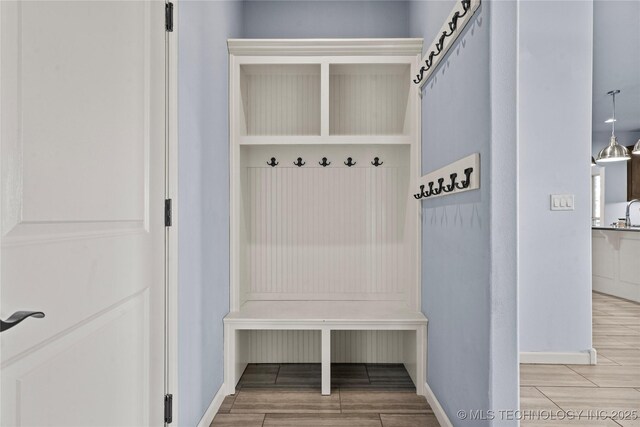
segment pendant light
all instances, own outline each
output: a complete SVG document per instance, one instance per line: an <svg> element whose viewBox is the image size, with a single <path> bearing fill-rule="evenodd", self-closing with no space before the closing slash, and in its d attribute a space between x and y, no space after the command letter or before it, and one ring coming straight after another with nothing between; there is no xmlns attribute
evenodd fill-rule
<svg viewBox="0 0 640 427"><path fill-rule="evenodd" d="M632 151L632 154L635 154L640 155L640 138L636 143Z"/></svg>
<svg viewBox="0 0 640 427"><path fill-rule="evenodd" d="M620 90L614 90L607 93L611 95L613 100L613 118L607 121L612 123L612 131L609 144L599 152L596 161L600 163L609 162L626 161L630 160L629 150L625 147L619 144L615 135L615 98L616 94L620 93Z"/></svg>

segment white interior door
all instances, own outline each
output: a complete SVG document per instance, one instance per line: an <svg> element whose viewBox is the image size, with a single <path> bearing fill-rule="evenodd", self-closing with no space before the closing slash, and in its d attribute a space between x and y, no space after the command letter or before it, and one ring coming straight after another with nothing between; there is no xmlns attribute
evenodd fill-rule
<svg viewBox="0 0 640 427"><path fill-rule="evenodd" d="M4 320L18 310L44 311L45 318L29 318L1 334L1 421L3 426L122 426L162 425L163 421L164 367L164 299L165 89L165 54L164 1L1 1L1 159L2 197L1 296L0 317Z"/></svg>

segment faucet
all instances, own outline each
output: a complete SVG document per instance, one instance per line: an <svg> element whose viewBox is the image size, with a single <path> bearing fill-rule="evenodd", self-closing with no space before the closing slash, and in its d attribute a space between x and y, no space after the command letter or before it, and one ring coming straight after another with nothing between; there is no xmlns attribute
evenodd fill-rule
<svg viewBox="0 0 640 427"><path fill-rule="evenodd" d="M636 202L640 203L640 199L633 199L628 202L626 207L625 224L626 227L631 227L630 214L630 208L632 204Z"/></svg>

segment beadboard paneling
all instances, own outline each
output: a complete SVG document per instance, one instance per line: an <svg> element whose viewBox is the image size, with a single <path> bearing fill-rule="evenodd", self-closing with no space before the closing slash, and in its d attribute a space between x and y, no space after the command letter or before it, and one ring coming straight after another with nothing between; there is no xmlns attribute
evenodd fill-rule
<svg viewBox="0 0 640 427"><path fill-rule="evenodd" d="M410 68L405 64L331 64L330 69L330 135L396 135L405 133L405 118L407 110L410 81L408 73Z"/></svg>
<svg viewBox="0 0 640 427"><path fill-rule="evenodd" d="M242 99L247 135L320 135L320 66L316 64L286 65L263 65L241 65L241 87Z"/></svg>
<svg viewBox="0 0 640 427"><path fill-rule="evenodd" d="M320 331L290 330L249 330L239 332L246 335L248 346L247 363L320 363L321 359L320 336ZM406 334L416 334L412 331L333 331L331 338L331 363L405 363L405 342L408 338Z"/></svg>
<svg viewBox="0 0 640 427"><path fill-rule="evenodd" d="M248 353L247 357L248 363L320 363L321 359L321 340L320 331L296 330L248 330L239 332L246 335L248 343Z"/></svg>
<svg viewBox="0 0 640 427"><path fill-rule="evenodd" d="M246 259L248 271L247 299L325 299L335 297L361 299L401 299L405 289L403 270L407 265L401 227L404 216L402 192L398 191L400 179L398 167L374 167L362 161L361 166L324 168L320 167L247 167L247 236Z"/></svg>

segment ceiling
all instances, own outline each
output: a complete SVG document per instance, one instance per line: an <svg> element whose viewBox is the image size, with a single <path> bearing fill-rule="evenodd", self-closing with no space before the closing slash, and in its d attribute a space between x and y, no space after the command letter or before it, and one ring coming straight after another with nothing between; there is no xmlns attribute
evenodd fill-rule
<svg viewBox="0 0 640 427"><path fill-rule="evenodd" d="M603 122L612 116L612 107L611 96L607 95L608 90L620 89L621 93L616 96L616 131L640 131L640 1L634 0L595 0L594 5L594 44L593 53L594 57L593 78L593 131L610 131L611 125Z"/></svg>

